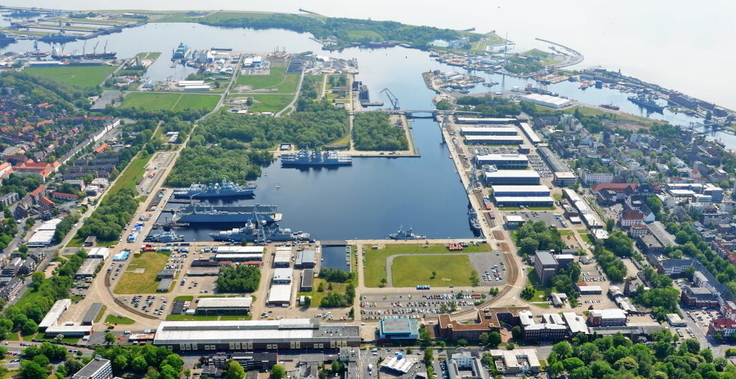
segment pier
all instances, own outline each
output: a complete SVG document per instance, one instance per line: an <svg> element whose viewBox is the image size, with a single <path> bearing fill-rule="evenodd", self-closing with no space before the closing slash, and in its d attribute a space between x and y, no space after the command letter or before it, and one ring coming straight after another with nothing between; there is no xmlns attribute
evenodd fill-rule
<svg viewBox="0 0 736 379"><path fill-rule="evenodd" d="M584 60L584 56L576 50L561 44L557 43L544 39L540 38L536 38L536 40L554 45L559 47L567 51L571 54L571 58L569 61L557 64L551 65L556 68L561 68L571 66L580 63Z"/></svg>

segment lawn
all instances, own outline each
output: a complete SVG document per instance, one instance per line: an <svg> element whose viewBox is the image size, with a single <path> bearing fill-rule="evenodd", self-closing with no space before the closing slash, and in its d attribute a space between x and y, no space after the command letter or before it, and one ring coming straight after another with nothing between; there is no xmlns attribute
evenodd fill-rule
<svg viewBox="0 0 736 379"><path fill-rule="evenodd" d="M130 294L155 293L158 286L159 282L155 280L158 273L165 265L168 259L168 255L161 252L144 252L133 258L119 282L115 288L114 292L118 294ZM139 269L143 269L143 273L135 273Z"/></svg>
<svg viewBox="0 0 736 379"><path fill-rule="evenodd" d="M399 254L444 254L449 252L445 245L427 245L421 242L416 244L390 244L381 249L373 250L368 246L364 245L366 248L363 254L365 261L364 267L365 283L366 287L379 287L382 279L386 278L386 257ZM480 244L476 246L471 245L462 251L466 253L489 252L493 249L487 244Z"/></svg>
<svg viewBox="0 0 736 379"><path fill-rule="evenodd" d="M271 95L256 95L250 96L254 100L253 104L249 108L249 110L255 112L278 112L285 108L293 99L295 95L287 94L273 94Z"/></svg>
<svg viewBox="0 0 736 379"><path fill-rule="evenodd" d="M178 296L173 300L176 301L193 301L193 298L195 298L191 295L186 295L182 296Z"/></svg>
<svg viewBox="0 0 736 379"><path fill-rule="evenodd" d="M591 235L587 233L583 234L581 236L582 240L589 244L593 244L593 241Z"/></svg>
<svg viewBox="0 0 736 379"><path fill-rule="evenodd" d="M419 255L415 256L403 256L395 258L391 267L394 287L413 287L420 284L426 284L441 287L446 287L450 285L463 286L467 286L471 285L469 278L470 274L473 270L469 257L465 255L456 255L452 256L444 255ZM433 272L437 273L435 277L431 276Z"/></svg>
<svg viewBox="0 0 736 379"><path fill-rule="evenodd" d="M171 314L166 317L166 321L216 321L219 317L215 315L186 315L182 314L176 315Z"/></svg>
<svg viewBox="0 0 736 379"><path fill-rule="evenodd" d="M562 236L570 236L575 235L575 232L573 230L565 229L558 229L559 234Z"/></svg>
<svg viewBox="0 0 736 379"><path fill-rule="evenodd" d="M112 315L108 315L105 320L106 323L114 324L127 325L131 325L135 323L135 320L125 317L121 317Z"/></svg>
<svg viewBox="0 0 736 379"><path fill-rule="evenodd" d="M369 38L375 41L380 41L385 40L383 36L375 31L371 30L360 29L351 30L347 31L348 38L352 39L356 39Z"/></svg>
<svg viewBox="0 0 736 379"><path fill-rule="evenodd" d="M250 85L252 90L265 89L275 89L279 92L288 93L295 93L299 82L300 74L286 74L287 67L272 66L271 66L269 75L242 75L237 78L236 85Z"/></svg>
<svg viewBox="0 0 736 379"><path fill-rule="evenodd" d="M252 320L252 315L223 315L219 317L219 321L231 321L248 320Z"/></svg>
<svg viewBox="0 0 736 379"><path fill-rule="evenodd" d="M31 75L45 77L57 80L63 83L84 88L94 88L101 84L115 69L115 67L107 66L60 66L56 67L31 67L24 69L24 72Z"/></svg>
<svg viewBox="0 0 736 379"><path fill-rule="evenodd" d="M103 305L99 312L94 321L96 323L100 322L100 321L104 315L107 310L107 306L105 305Z"/></svg>
<svg viewBox="0 0 736 379"><path fill-rule="evenodd" d="M172 110L195 109L202 109L213 110L220 98L218 95L185 94L171 93L145 93L137 92L128 94L124 99L121 105L124 108L135 107L147 110Z"/></svg>
<svg viewBox="0 0 736 379"><path fill-rule="evenodd" d="M329 283L323 279L319 278L315 278L313 284L313 291L309 292L299 292L296 297L305 296L310 296L312 299L310 307L319 307L323 298L331 292L336 292L340 294L344 294L347 283L332 283L332 291L328 290ZM318 287L322 283L324 287L324 291L321 292L317 291Z"/></svg>
<svg viewBox="0 0 736 379"><path fill-rule="evenodd" d="M108 192L107 196L111 196L121 190L126 188L135 191L136 189L136 184L143 175L145 171L145 167L148 163L152 156L143 150L133 159L122 173L118 177L113 187Z"/></svg>

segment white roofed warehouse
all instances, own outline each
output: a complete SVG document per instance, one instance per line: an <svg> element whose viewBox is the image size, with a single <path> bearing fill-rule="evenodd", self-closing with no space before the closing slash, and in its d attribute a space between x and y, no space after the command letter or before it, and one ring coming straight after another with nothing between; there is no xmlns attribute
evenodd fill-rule
<svg viewBox="0 0 736 379"><path fill-rule="evenodd" d="M240 314L246 315L250 313L252 302L252 297L248 296L244 297L214 298L200 298L197 303L196 314L207 315Z"/></svg>
<svg viewBox="0 0 736 379"><path fill-rule="evenodd" d="M284 319L278 320L244 321L164 321L160 323L152 344L166 347L174 351L222 351L245 350L255 351L268 350L319 350L338 349L342 347L359 347L361 341L359 326L351 326L344 324L322 324L317 319Z"/></svg>

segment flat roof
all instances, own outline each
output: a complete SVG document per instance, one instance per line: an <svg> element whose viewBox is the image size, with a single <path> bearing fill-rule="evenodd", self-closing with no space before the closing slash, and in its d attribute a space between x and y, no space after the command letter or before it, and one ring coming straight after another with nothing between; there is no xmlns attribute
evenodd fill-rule
<svg viewBox="0 0 736 379"><path fill-rule="evenodd" d="M383 334L409 334L418 332L418 321L415 319L411 319L407 317L402 317L400 318L382 318L379 322L379 327Z"/></svg>
<svg viewBox="0 0 736 379"><path fill-rule="evenodd" d="M292 288L292 284L275 284L270 287L267 303L287 303L291 302Z"/></svg>
<svg viewBox="0 0 736 379"><path fill-rule="evenodd" d="M93 359L86 365L71 377L74 379L86 379L95 377L95 374L106 366L110 364L110 360L102 358L98 356Z"/></svg>
<svg viewBox="0 0 736 379"><path fill-rule="evenodd" d="M82 322L83 324L88 323L92 323L98 315L104 305L101 303L93 303L85 315Z"/></svg>
<svg viewBox="0 0 736 379"><path fill-rule="evenodd" d="M604 319L626 319L626 314L623 310L616 308L607 308L609 309L595 310L590 310L590 314L594 316L600 317Z"/></svg>
<svg viewBox="0 0 736 379"><path fill-rule="evenodd" d="M514 118L477 118L461 117L457 117L458 123L474 123L501 124L512 123L516 121Z"/></svg>
<svg viewBox="0 0 736 379"><path fill-rule="evenodd" d="M499 196L494 198L497 203L513 202L524 203L532 203L530 202L539 203L543 202L547 203L549 202L553 203L554 199L549 196Z"/></svg>
<svg viewBox="0 0 736 379"><path fill-rule="evenodd" d="M578 286L579 292L602 292L602 287L597 285L586 285L582 286Z"/></svg>
<svg viewBox="0 0 736 379"><path fill-rule="evenodd" d="M359 326L350 326L339 323L321 325L318 319L283 319L281 320L254 320L232 321L162 321L157 328L154 344L159 345L171 345L183 343L220 343L230 341L304 341L308 340L329 342L338 339L360 341Z"/></svg>
<svg viewBox="0 0 736 379"><path fill-rule="evenodd" d="M220 254L228 254L232 253L247 254L263 254L265 249L265 248L261 246L217 246L213 248L213 252Z"/></svg>
<svg viewBox="0 0 736 379"><path fill-rule="evenodd" d="M316 261L316 251L314 250L304 250L302 251L297 253L296 262L298 264L311 263L315 263Z"/></svg>
<svg viewBox="0 0 736 379"><path fill-rule="evenodd" d="M559 172L554 172L554 174L557 178L564 179L574 179L577 177L576 176L573 172L569 171L557 171Z"/></svg>
<svg viewBox="0 0 736 379"><path fill-rule="evenodd" d="M46 328L55 325L59 318L60 318L64 311L68 309L72 304L70 299L62 299L56 301L52 307L38 325L40 329L41 328Z"/></svg>
<svg viewBox="0 0 736 379"><path fill-rule="evenodd" d="M541 367L535 349L517 349L511 350L502 350L498 349L490 350L491 357L501 357L508 368L520 368L521 366L518 359L526 359L528 362L530 367Z"/></svg>
<svg viewBox="0 0 736 379"><path fill-rule="evenodd" d="M540 261L543 265L547 266L548 265L556 265L557 261L551 253L547 251L537 251L536 254L536 259Z"/></svg>
<svg viewBox="0 0 736 379"><path fill-rule="evenodd" d="M226 254L215 254L214 259L217 260L230 260L237 259L257 261L261 261L264 255L260 254L245 254L231 253Z"/></svg>
<svg viewBox="0 0 736 379"><path fill-rule="evenodd" d="M525 220L522 216L518 215L505 215L504 217L506 220L506 222L525 222Z"/></svg>
<svg viewBox="0 0 736 379"><path fill-rule="evenodd" d="M545 192L549 193L551 190L547 186L543 185L492 185L491 188L494 193L499 192L518 192L522 193L531 192Z"/></svg>
<svg viewBox="0 0 736 379"><path fill-rule="evenodd" d="M246 296L244 297L230 297L224 298L220 297L216 298L200 298L197 304L197 309L214 308L245 308L250 309L252 302L252 296Z"/></svg>
<svg viewBox="0 0 736 379"><path fill-rule="evenodd" d="M290 248L286 250L277 249L275 253L273 262L276 263L290 263L292 254L292 252Z"/></svg>
<svg viewBox="0 0 736 379"><path fill-rule="evenodd" d="M523 95L523 99L539 103L545 103L554 105L559 107L571 104L571 102L569 99L565 99L558 97L546 95L538 94L532 94L524 96Z"/></svg>
<svg viewBox="0 0 736 379"><path fill-rule="evenodd" d="M482 155L476 155L476 160L483 161L521 161L528 162L528 157L524 155L518 154L484 154Z"/></svg>
<svg viewBox="0 0 736 379"><path fill-rule="evenodd" d="M523 138L517 135L511 136L507 136L485 135L466 135L463 137L467 140L474 141L509 141L515 143L519 143L519 144L523 142Z"/></svg>
<svg viewBox="0 0 736 379"><path fill-rule="evenodd" d="M166 279L162 279L159 284L157 288L158 293L159 292L165 292L169 291L170 288L172 283L173 283L173 279L168 278Z"/></svg>
<svg viewBox="0 0 736 379"><path fill-rule="evenodd" d="M416 362L409 360L407 356L403 356L400 360L398 356L394 356L382 363L382 367L385 367L390 369L396 371L403 373L407 373L413 366Z"/></svg>
<svg viewBox="0 0 736 379"><path fill-rule="evenodd" d="M87 258L82 264L76 273L76 275L81 276L91 276L95 274L97 268L104 260L101 258Z"/></svg>
<svg viewBox="0 0 736 379"><path fill-rule="evenodd" d="M461 133L474 132L493 132L508 133L512 133L515 135L518 131L518 129L514 127L506 127L500 126L496 127L486 126L465 126L461 128Z"/></svg>
<svg viewBox="0 0 736 379"><path fill-rule="evenodd" d="M516 177L523 178L540 178L540 174L533 170L499 170L495 171L487 171L483 173L486 178L494 178L501 177L505 178L507 177L518 178Z"/></svg>
<svg viewBox="0 0 736 379"><path fill-rule="evenodd" d="M272 271L274 272L273 276L273 280L293 280L293 268L276 268Z"/></svg>

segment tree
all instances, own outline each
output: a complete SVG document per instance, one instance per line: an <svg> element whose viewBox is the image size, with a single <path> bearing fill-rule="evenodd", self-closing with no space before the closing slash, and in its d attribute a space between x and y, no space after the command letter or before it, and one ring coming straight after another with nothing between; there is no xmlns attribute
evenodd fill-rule
<svg viewBox="0 0 736 379"><path fill-rule="evenodd" d="M501 336L498 332L494 331L490 333L489 332L488 341L488 345L489 345L494 348L498 347L502 341L502 337Z"/></svg>
<svg viewBox="0 0 736 379"><path fill-rule="evenodd" d="M423 360L425 364L425 365L430 366L433 362L434 361L433 356L433 350L429 348L425 348L424 351L424 355Z"/></svg>
<svg viewBox="0 0 736 379"><path fill-rule="evenodd" d="M522 339L522 332L521 327L517 325L518 326L515 326L511 329L512 337L517 341Z"/></svg>
<svg viewBox="0 0 736 379"><path fill-rule="evenodd" d="M44 368L45 368L50 364L50 360L46 356L41 354L42 355L38 355L33 358L33 362L37 363L40 366Z"/></svg>
<svg viewBox="0 0 736 379"><path fill-rule="evenodd" d="M71 358L66 359L64 363L64 366L66 370L68 375L73 375L81 369L84 365L82 362L77 359Z"/></svg>
<svg viewBox="0 0 736 379"><path fill-rule="evenodd" d="M484 346L488 344L489 342L489 334L485 332L479 336L479 341L482 346Z"/></svg>
<svg viewBox="0 0 736 379"><path fill-rule="evenodd" d="M285 377L286 375L286 371L284 366L280 365L277 364L272 367L270 374L270 379L281 379Z"/></svg>
<svg viewBox="0 0 736 379"><path fill-rule="evenodd" d="M116 342L117 337L112 333L106 333L104 338L105 342L106 345L109 346Z"/></svg>
<svg viewBox="0 0 736 379"><path fill-rule="evenodd" d="M245 371L241 365L237 362L231 359L228 363L224 379L242 379L245 375Z"/></svg>
<svg viewBox="0 0 736 379"><path fill-rule="evenodd" d="M556 362L550 366L549 371L550 375L554 378L559 377L565 370L564 366L563 366L562 362Z"/></svg>
<svg viewBox="0 0 736 379"><path fill-rule="evenodd" d="M133 371L137 373L143 373L147 370L148 366L148 364L146 360L143 356L144 355L138 355L132 361L130 366ZM237 378L240 379L242 378Z"/></svg>
<svg viewBox="0 0 736 379"><path fill-rule="evenodd" d="M171 367L175 369L178 374L179 371L180 373L183 368L184 364L184 362L181 357L177 354L170 354L163 360L162 365L167 364L171 366Z"/></svg>
<svg viewBox="0 0 736 379"><path fill-rule="evenodd" d="M35 321L28 319L23 325L21 330L22 334L26 335L30 335L34 333L35 333L38 328L38 326Z"/></svg>
<svg viewBox="0 0 736 379"><path fill-rule="evenodd" d="M45 379L47 375L46 369L35 362L27 360L21 361L20 374L23 379Z"/></svg>
<svg viewBox="0 0 736 379"><path fill-rule="evenodd" d="M573 352L572 346L566 341L561 341L563 342L559 342L553 346L552 351L556 353L556 354L560 359L564 359L568 358L572 356Z"/></svg>

